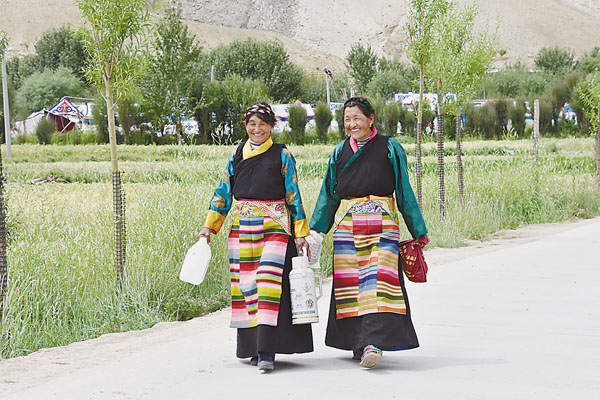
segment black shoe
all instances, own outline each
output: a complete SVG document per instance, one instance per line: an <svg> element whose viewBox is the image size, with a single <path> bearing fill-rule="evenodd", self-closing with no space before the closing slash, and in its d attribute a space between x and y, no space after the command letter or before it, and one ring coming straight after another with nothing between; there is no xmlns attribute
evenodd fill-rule
<svg viewBox="0 0 600 400"><path fill-rule="evenodd" d="M250 359L250 365L253 366L257 366L258 364L258 356L255 356Z"/></svg>
<svg viewBox="0 0 600 400"><path fill-rule="evenodd" d="M360 349L353 349L353 354L352 359L355 360L361 360L362 355L363 351L363 348L358 348Z"/></svg>

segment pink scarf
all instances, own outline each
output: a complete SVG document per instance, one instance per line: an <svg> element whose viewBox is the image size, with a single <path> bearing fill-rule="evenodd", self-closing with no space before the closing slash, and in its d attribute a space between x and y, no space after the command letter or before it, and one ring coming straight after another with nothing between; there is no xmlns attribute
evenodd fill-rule
<svg viewBox="0 0 600 400"><path fill-rule="evenodd" d="M355 154L359 149L357 141L354 138L350 137L350 144L353 151ZM373 131L371 135L367 138L363 145L364 146L365 145L377 135L377 131L375 127L373 127Z"/></svg>

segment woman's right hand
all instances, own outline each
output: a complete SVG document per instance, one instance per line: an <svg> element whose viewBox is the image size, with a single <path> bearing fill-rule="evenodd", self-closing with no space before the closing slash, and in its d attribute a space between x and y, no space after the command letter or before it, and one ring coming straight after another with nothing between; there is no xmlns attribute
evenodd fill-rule
<svg viewBox="0 0 600 400"><path fill-rule="evenodd" d="M199 241L202 238L206 238L208 244L210 244L210 239L211 232L210 228L206 227L203 227L197 237Z"/></svg>

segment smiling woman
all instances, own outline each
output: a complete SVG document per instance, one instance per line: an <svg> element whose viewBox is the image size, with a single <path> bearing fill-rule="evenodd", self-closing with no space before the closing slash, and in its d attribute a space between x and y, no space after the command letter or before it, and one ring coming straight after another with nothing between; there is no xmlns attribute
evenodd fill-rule
<svg viewBox="0 0 600 400"><path fill-rule="evenodd" d="M290 151L283 145L273 143L271 136L276 120L273 110L267 103L253 103L244 114L244 123L249 139L238 147L229 160L222 178L213 196L205 223L199 235L210 243L210 235L218 233L235 200L234 217L228 239L232 300L231 327L238 329L237 340L237 358L251 358L250 363L264 371L273 370L275 353L305 353L313 350L311 325L292 325L289 274L291 270L291 258L297 255L297 248L309 253L308 244L304 238L309 234L308 224L299 191L295 160Z"/></svg>
<svg viewBox="0 0 600 400"><path fill-rule="evenodd" d="M411 235L424 245L428 242L426 226L409 182L406 155L402 146L395 139L378 134L373 126L374 108L366 98L352 97L344 103L344 125L350 136L337 146L331 155L320 193L310 223L310 229L326 234L333 227L333 286L326 337L326 346L353 351L353 359L360 360L361 367L372 368L381 362L382 350L402 350L418 347L419 343L411 320L408 300L399 262L400 214Z"/></svg>

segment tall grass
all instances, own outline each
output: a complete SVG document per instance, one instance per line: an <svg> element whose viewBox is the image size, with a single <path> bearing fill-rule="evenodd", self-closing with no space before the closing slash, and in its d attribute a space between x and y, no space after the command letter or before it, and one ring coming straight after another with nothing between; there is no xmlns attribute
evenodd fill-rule
<svg viewBox="0 0 600 400"><path fill-rule="evenodd" d="M13 147L13 160L6 165L8 180L9 288L6 311L0 331L2 358L23 355L41 348L62 345L108 333L149 327L160 321L183 320L229 305L229 279L226 240L229 217L221 234L212 238L213 257L205 283L197 287L178 281L179 269L186 250L193 242L202 225L209 200L233 147L201 146L120 146L127 199L127 283L121 295L117 291L112 245L112 220L110 170L107 146L52 146L21 145ZM530 223L559 221L575 217L589 217L600 214L600 194L593 178L594 165L592 140L564 140L544 141L538 168L533 164L528 141L466 143L465 184L467 194L462 204L458 198L456 167L451 157L447 157L447 218L439 218L437 195L437 170L433 155L424 162L423 210L433 246L455 247L463 245L465 239L480 239L495 231ZM301 189L306 211L312 213L332 146L289 146L297 159ZM51 175L66 179L70 184L27 185L27 180ZM322 262L327 273L331 271L331 237L326 237ZM411 145L407 145L410 173L414 174Z"/></svg>

